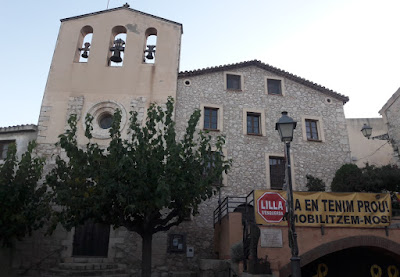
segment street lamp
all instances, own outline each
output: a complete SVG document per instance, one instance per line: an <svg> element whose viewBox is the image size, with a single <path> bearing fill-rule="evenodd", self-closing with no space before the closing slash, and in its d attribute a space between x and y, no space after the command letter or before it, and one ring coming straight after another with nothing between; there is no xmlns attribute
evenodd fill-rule
<svg viewBox="0 0 400 277"><path fill-rule="evenodd" d="M297 122L295 121L286 114L289 114L285 111L286 112L282 112L282 116L276 124L276 130L278 130L281 140L286 146L286 151L288 179L288 184L287 188L288 192L288 203L289 237L289 245L291 249L291 265L292 277L301 277L300 258L298 255L299 251L297 241L297 234L295 230L294 212L293 197L292 181L291 174L290 151L290 143L293 139L293 132L296 127Z"/></svg>
<svg viewBox="0 0 400 277"><path fill-rule="evenodd" d="M365 123L364 123L362 128L361 131L364 136L365 137L369 139L372 133L372 127L371 127Z"/></svg>
<svg viewBox="0 0 400 277"><path fill-rule="evenodd" d="M365 138L366 136L367 140L368 138L369 140L372 134L372 127L371 127L365 123L364 123L362 128L361 131ZM392 142L392 141L387 133L385 134L384 134L372 137L371 139L386 140L390 143Z"/></svg>

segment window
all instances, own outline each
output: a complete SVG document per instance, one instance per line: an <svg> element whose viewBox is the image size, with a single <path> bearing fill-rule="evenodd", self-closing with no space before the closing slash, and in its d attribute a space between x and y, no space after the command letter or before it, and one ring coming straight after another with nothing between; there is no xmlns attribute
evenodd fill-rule
<svg viewBox="0 0 400 277"><path fill-rule="evenodd" d="M266 135L265 124L266 120L265 119L265 113L264 109L250 108L243 108L242 113L243 111L243 123L242 121L243 127L243 134L246 135L260 136L264 136Z"/></svg>
<svg viewBox="0 0 400 277"><path fill-rule="evenodd" d="M285 95L284 84L284 78L276 77L267 77L269 76L265 77L265 94L270 95L277 95L281 96Z"/></svg>
<svg viewBox="0 0 400 277"><path fill-rule="evenodd" d="M303 139L304 141L317 142L325 142L324 130L323 121L321 116L315 116L308 115L304 116L301 116L302 124L302 133Z"/></svg>
<svg viewBox="0 0 400 277"><path fill-rule="evenodd" d="M5 160L7 156L7 154L9 147L10 143L11 144L16 142L13 140L7 140L5 141L0 141L0 160Z"/></svg>
<svg viewBox="0 0 400 277"><path fill-rule="evenodd" d="M226 90L234 90L241 91L243 86L243 77L241 74L229 73L225 73L225 78Z"/></svg>
<svg viewBox="0 0 400 277"><path fill-rule="evenodd" d="M126 111L122 105L116 102L108 101L103 101L105 102L100 102L90 107L87 113L93 116L94 121L92 132L93 137L99 139L109 139L110 137L109 129L111 128L113 121L113 116L116 110L120 110L121 114L120 130L123 129L127 121L127 115ZM86 127L85 123L83 120L82 126L85 131Z"/></svg>
<svg viewBox="0 0 400 277"><path fill-rule="evenodd" d="M271 189L280 190L283 188L283 185L285 181L285 159L284 157L280 157L270 156L269 159L270 180L270 183Z"/></svg>
<svg viewBox="0 0 400 277"><path fill-rule="evenodd" d="M214 108L206 107L204 109L204 124L203 129L212 130L218 130L218 108Z"/></svg>
<svg viewBox="0 0 400 277"><path fill-rule="evenodd" d="M282 89L281 80L275 79L267 79L267 86L268 94L273 95L282 95Z"/></svg>
<svg viewBox="0 0 400 277"><path fill-rule="evenodd" d="M261 135L260 123L261 114L259 113L247 112L247 134L254 135Z"/></svg>
<svg viewBox="0 0 400 277"><path fill-rule="evenodd" d="M218 105L206 103L202 104L200 104L201 115L199 127L202 129L212 131L217 131L222 132L223 130L223 107L222 105Z"/></svg>
<svg viewBox="0 0 400 277"><path fill-rule="evenodd" d="M305 121L306 132L307 136L307 140L312 140L319 141L318 129L317 125L318 121L317 120L313 120L307 119Z"/></svg>
<svg viewBox="0 0 400 277"><path fill-rule="evenodd" d="M102 114L99 117L98 121L100 128L104 129L108 129L111 128L113 120L112 117L113 117L111 113L106 112Z"/></svg>

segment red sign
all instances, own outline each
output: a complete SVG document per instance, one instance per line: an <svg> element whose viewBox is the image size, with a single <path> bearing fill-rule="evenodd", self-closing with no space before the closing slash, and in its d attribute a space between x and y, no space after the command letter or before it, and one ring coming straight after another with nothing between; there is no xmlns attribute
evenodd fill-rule
<svg viewBox="0 0 400 277"><path fill-rule="evenodd" d="M287 210L286 205L286 199L282 197L279 193L275 192L265 192L262 196L257 199L257 212L266 222L271 223L277 223L281 222Z"/></svg>

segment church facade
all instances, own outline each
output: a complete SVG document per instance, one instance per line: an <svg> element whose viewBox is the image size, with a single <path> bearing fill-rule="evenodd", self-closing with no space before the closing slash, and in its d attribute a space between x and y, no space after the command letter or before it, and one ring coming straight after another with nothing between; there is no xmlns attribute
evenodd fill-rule
<svg viewBox="0 0 400 277"><path fill-rule="evenodd" d="M150 102L164 103L169 96L176 98L175 117L178 136L182 136L188 119L195 109L200 109L202 113L198 128L214 136L222 134L227 138L223 154L233 161L231 170L223 177L221 194L201 205L199 214L167 232L155 235L153 242L153 269L155 276L167 276L171 272L197 272L202 259L219 258L213 247L214 220L213 213L219 201L226 196L244 196L254 189L283 189L285 156L283 145L274 126L284 110L297 122L291 153L294 190L306 190L307 174L320 178L329 186L337 169L343 164L350 162L350 148L343 107L348 98L322 86L256 60L192 71L179 72L179 66L182 24L134 10L125 5L123 7L62 19L60 29L44 95L37 128L38 151L47 158L47 172L54 166L53 154L62 154L55 144L59 135L66 130L69 116L76 113L78 120L78 142L85 145L84 128L85 116L90 113L94 118L93 140L103 146L109 142L108 129L113 112L119 108L122 112L122 134L126 131L130 111L137 111L143 121ZM88 225L67 232L60 227L52 237L44 237L40 231L17 245L12 266L26 272L27 276L42 276L50 268L57 268L78 262L115 264L126 274L137 276L140 272L141 238L123 228L114 229L107 226ZM174 251L170 251L176 245L183 245ZM104 244L97 249L95 244Z"/></svg>

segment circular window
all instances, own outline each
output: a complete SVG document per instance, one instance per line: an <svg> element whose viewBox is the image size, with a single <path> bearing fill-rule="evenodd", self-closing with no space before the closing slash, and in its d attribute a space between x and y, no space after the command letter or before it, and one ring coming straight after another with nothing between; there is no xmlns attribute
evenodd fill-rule
<svg viewBox="0 0 400 277"><path fill-rule="evenodd" d="M329 98L327 98L326 101L327 103L331 103L331 99Z"/></svg>
<svg viewBox="0 0 400 277"><path fill-rule="evenodd" d="M100 127L100 128L105 129L109 129L112 125L112 123L113 119L111 114L109 113L104 113L99 116L98 123Z"/></svg>
<svg viewBox="0 0 400 277"><path fill-rule="evenodd" d="M92 134L94 138L101 139L109 139L110 137L109 130L112 125L113 121L113 114L117 109L121 111L121 120L120 125L121 131L125 125L127 120L127 116L126 112L124 108L121 104L111 101L106 101L104 102L100 102L92 106L87 112L87 113L92 115L94 119L93 123L93 127ZM86 128L85 123L82 121L84 129Z"/></svg>
<svg viewBox="0 0 400 277"><path fill-rule="evenodd" d="M190 80L185 80L184 82L185 86L190 86L191 84Z"/></svg>

